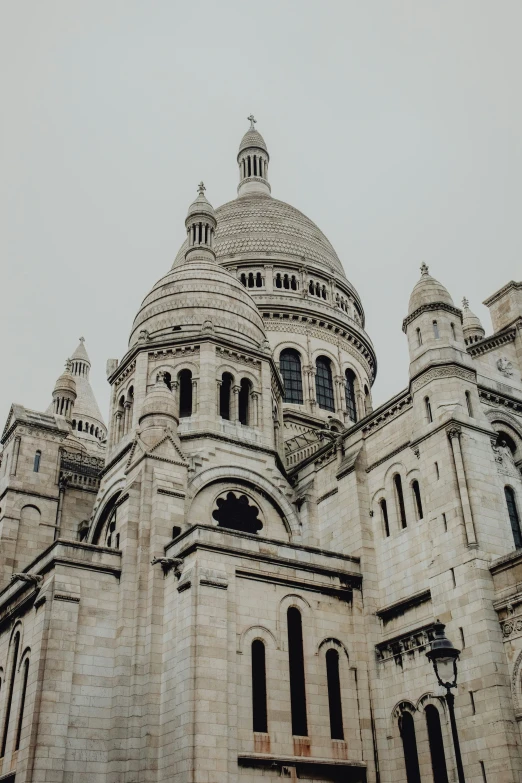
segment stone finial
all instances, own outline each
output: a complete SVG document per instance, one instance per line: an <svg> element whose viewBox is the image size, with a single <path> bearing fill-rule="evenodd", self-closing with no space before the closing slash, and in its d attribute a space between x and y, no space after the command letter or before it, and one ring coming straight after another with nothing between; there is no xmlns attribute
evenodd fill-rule
<svg viewBox="0 0 522 783"><path fill-rule="evenodd" d="M462 300L462 307L465 309L469 309L469 300L465 297L463 297Z"/></svg>
<svg viewBox="0 0 522 783"><path fill-rule="evenodd" d="M85 339L82 335L79 339L80 342L83 343L85 342Z"/></svg>
<svg viewBox="0 0 522 783"><path fill-rule="evenodd" d="M257 121L254 117L252 113L247 119L249 120L251 124L250 126L250 130L255 130L255 126L254 126Z"/></svg>
<svg viewBox="0 0 522 783"><path fill-rule="evenodd" d="M201 181L198 186L198 194L202 196L203 196L206 189L205 185L204 185L203 181Z"/></svg>
<svg viewBox="0 0 522 783"><path fill-rule="evenodd" d="M429 271L429 268L427 264L423 261L420 267L421 273L421 275L428 275Z"/></svg>
<svg viewBox="0 0 522 783"><path fill-rule="evenodd" d="M65 372L70 373L72 372L73 363L72 363L71 359L67 359L65 363Z"/></svg>

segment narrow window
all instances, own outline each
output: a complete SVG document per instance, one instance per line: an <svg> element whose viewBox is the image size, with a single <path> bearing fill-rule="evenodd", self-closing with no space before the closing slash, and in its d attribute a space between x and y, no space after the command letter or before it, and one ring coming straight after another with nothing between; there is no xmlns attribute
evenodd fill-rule
<svg viewBox="0 0 522 783"><path fill-rule="evenodd" d="M466 645L465 642L465 637L464 632L462 627L459 627L460 636L461 640L462 649L464 649Z"/></svg>
<svg viewBox="0 0 522 783"><path fill-rule="evenodd" d="M432 423L433 421L431 405L429 397L425 397L425 406L427 419L429 423Z"/></svg>
<svg viewBox="0 0 522 783"><path fill-rule="evenodd" d="M434 320L433 323L433 328L434 336L437 340L440 337L438 325L437 321Z"/></svg>
<svg viewBox="0 0 522 783"><path fill-rule="evenodd" d="M435 462L434 465L435 466L436 478L438 481L440 478L440 474L439 469L438 462Z"/></svg>
<svg viewBox="0 0 522 783"><path fill-rule="evenodd" d="M316 394L319 407L323 409L333 411L335 410L334 401L332 372L330 360L322 355L316 362Z"/></svg>
<svg viewBox="0 0 522 783"><path fill-rule="evenodd" d="M405 509L401 478L399 474L395 474L394 479L394 483L395 487L401 525L403 529L407 527L407 523Z"/></svg>
<svg viewBox="0 0 522 783"><path fill-rule="evenodd" d="M239 398L238 402L239 406L239 420L242 425L249 425L249 407L251 388L251 384L249 380L243 377L240 384Z"/></svg>
<svg viewBox="0 0 522 783"><path fill-rule="evenodd" d="M247 283L246 275L245 273L241 273L240 280L242 284L246 287Z"/></svg>
<svg viewBox="0 0 522 783"><path fill-rule="evenodd" d="M412 481L412 488L414 497L418 520L423 520L423 512L422 503L419 484L417 480Z"/></svg>
<svg viewBox="0 0 522 783"><path fill-rule="evenodd" d="M29 665L29 659L27 658L24 664L23 680L20 701L19 713L15 745L14 750L16 751L20 748L20 743L22 727L24 712L27 688Z"/></svg>
<svg viewBox="0 0 522 783"><path fill-rule="evenodd" d="M416 332L417 334L417 339L418 347L422 346L422 334L420 328L417 328Z"/></svg>
<svg viewBox="0 0 522 783"><path fill-rule="evenodd" d="M456 581L455 572L454 568L450 568L450 572L452 579L452 584L453 588L456 588Z"/></svg>
<svg viewBox="0 0 522 783"><path fill-rule="evenodd" d="M471 401L471 396L468 390L467 392L466 390L465 394L467 410L469 416L473 418L473 411Z"/></svg>
<svg viewBox="0 0 522 783"><path fill-rule="evenodd" d="M11 668L9 687L7 698L7 702L3 735L1 752L0 755L2 758L5 754L8 733L13 695L16 671L20 640L20 635L18 632L15 637L12 659Z"/></svg>
<svg viewBox="0 0 522 783"><path fill-rule="evenodd" d="M326 667L329 705L330 727L331 739L343 740L344 736L342 711L341 692L339 670L339 654L335 649L329 649L326 654Z"/></svg>
<svg viewBox="0 0 522 783"><path fill-rule="evenodd" d="M257 272L256 275L256 287L262 287L262 277L261 272Z"/></svg>
<svg viewBox="0 0 522 783"><path fill-rule="evenodd" d="M520 527L520 521L516 501L515 494L512 488L508 486L504 488L507 507L512 530L515 545L516 549L522 548L522 535Z"/></svg>
<svg viewBox="0 0 522 783"><path fill-rule="evenodd" d="M444 532L447 532L448 528L447 524L447 520L446 513L443 513L442 515L444 528Z"/></svg>
<svg viewBox="0 0 522 783"><path fill-rule="evenodd" d="M425 713L429 744L434 783L448 783L448 777L442 733L439 713L435 706L431 705L426 706Z"/></svg>
<svg viewBox="0 0 522 783"><path fill-rule="evenodd" d="M381 511L382 521L386 537L390 536L389 522L388 518L387 505L386 501L384 498L380 500L379 504Z"/></svg>
<svg viewBox="0 0 522 783"><path fill-rule="evenodd" d="M254 176L257 176L257 156L253 156L253 166Z"/></svg>
<svg viewBox="0 0 522 783"><path fill-rule="evenodd" d="M249 155L247 159L248 171L248 177L252 176L251 175L251 158Z"/></svg>
<svg viewBox="0 0 522 783"><path fill-rule="evenodd" d="M322 296L321 295L321 287L319 282L316 282L315 289L315 295L318 297Z"/></svg>
<svg viewBox="0 0 522 783"><path fill-rule="evenodd" d="M483 783L487 783L487 779L486 774L484 762L481 759L479 762L480 764L483 781Z"/></svg>
<svg viewBox="0 0 522 783"><path fill-rule="evenodd" d="M35 472L39 472L40 467L41 455L41 451L37 450L35 454L33 466L33 471Z"/></svg>
<svg viewBox="0 0 522 783"><path fill-rule="evenodd" d="M222 419L230 420L230 400L232 380L232 376L228 373L223 373L220 389L220 415Z"/></svg>
<svg viewBox="0 0 522 783"><path fill-rule="evenodd" d="M453 323L450 324L450 325L452 337L453 341L456 341L457 338L456 337L455 327Z"/></svg>
<svg viewBox="0 0 522 783"><path fill-rule="evenodd" d="M72 429L75 430L76 428L76 420L73 420L72 423Z"/></svg>
<svg viewBox="0 0 522 783"><path fill-rule="evenodd" d="M184 369L178 374L179 386L179 413L180 417L188 417L192 415L193 409L193 399L192 374L190 370Z"/></svg>
<svg viewBox="0 0 522 783"><path fill-rule="evenodd" d="M251 271L248 276L248 287L252 288L255 285L254 280L254 275Z"/></svg>
<svg viewBox="0 0 522 783"><path fill-rule="evenodd" d="M301 363L299 353L293 349L284 349L280 355L280 368L284 383L284 401L288 403L299 404L303 404L303 393Z"/></svg>
<svg viewBox="0 0 522 783"><path fill-rule="evenodd" d="M355 391L355 374L352 369L347 369L345 373L345 392L346 406L349 417L353 422L357 422L357 415Z"/></svg>
<svg viewBox="0 0 522 783"><path fill-rule="evenodd" d="M285 274L283 280L283 286L285 289L289 289L290 287L290 283L288 274Z"/></svg>
<svg viewBox="0 0 522 783"><path fill-rule="evenodd" d="M282 280L281 275L279 272L276 276L276 286L277 288L281 288L282 286Z"/></svg>
<svg viewBox="0 0 522 783"><path fill-rule="evenodd" d="M251 648L252 680L252 699L253 721L253 732L267 733L267 699L266 676L265 647L264 643L257 639L253 641Z"/></svg>
<svg viewBox="0 0 522 783"><path fill-rule="evenodd" d="M292 276L291 279L291 289L295 291L296 289L297 291L297 281L295 276Z"/></svg>
<svg viewBox="0 0 522 783"><path fill-rule="evenodd" d="M399 728L402 741L406 771L407 783L421 783L418 755L415 730L413 718L409 712L404 712L399 721Z"/></svg>
<svg viewBox="0 0 522 783"><path fill-rule="evenodd" d="M292 734L296 736L308 736L307 722L303 642L301 614L297 608L291 606L287 613L289 664L292 728Z"/></svg>
<svg viewBox="0 0 522 783"><path fill-rule="evenodd" d="M323 284L322 288L321 293L323 299L325 300L327 299L327 295L326 288Z"/></svg>
<svg viewBox="0 0 522 783"><path fill-rule="evenodd" d="M83 425L82 421L79 421L78 424L78 431L83 431Z"/></svg>
<svg viewBox="0 0 522 783"><path fill-rule="evenodd" d="M476 707L475 702L474 695L473 691L469 691L470 700L472 711L472 715L475 715L476 713Z"/></svg>

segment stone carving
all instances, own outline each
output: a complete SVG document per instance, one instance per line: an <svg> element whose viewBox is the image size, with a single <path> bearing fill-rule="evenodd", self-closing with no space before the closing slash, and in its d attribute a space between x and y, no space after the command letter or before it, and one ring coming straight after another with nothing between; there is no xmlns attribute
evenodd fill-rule
<svg viewBox="0 0 522 783"><path fill-rule="evenodd" d="M184 561L182 558L160 557L154 557L151 562L151 566L152 565L160 564L162 569L165 576L172 570L174 570L174 574L178 580L181 576L182 572L182 568Z"/></svg>
<svg viewBox="0 0 522 783"><path fill-rule="evenodd" d="M150 338L148 330L144 329L140 330L137 342L142 343L147 342L151 339Z"/></svg>
<svg viewBox="0 0 522 783"><path fill-rule="evenodd" d="M32 573L13 573L11 576L11 583L18 581L20 581L28 584L32 584L36 586L40 584L43 580L43 575Z"/></svg>
<svg viewBox="0 0 522 783"><path fill-rule="evenodd" d="M512 377L514 373L513 369L513 365L511 361L509 361L506 357L502 357L497 360L496 365L498 370L506 377Z"/></svg>
<svg viewBox="0 0 522 783"><path fill-rule="evenodd" d="M470 382L474 382L476 378L476 373L456 365L444 365L446 366L433 367L421 376L417 378L412 382L411 389L412 393L416 392L420 388L433 380L451 377L456 377Z"/></svg>

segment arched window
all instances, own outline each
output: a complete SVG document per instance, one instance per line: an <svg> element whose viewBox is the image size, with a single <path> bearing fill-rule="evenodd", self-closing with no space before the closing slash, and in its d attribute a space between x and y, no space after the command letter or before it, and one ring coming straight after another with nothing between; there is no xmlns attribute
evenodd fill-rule
<svg viewBox="0 0 522 783"><path fill-rule="evenodd" d="M246 273L241 273L240 278L241 283L246 287L247 283Z"/></svg>
<svg viewBox="0 0 522 783"><path fill-rule="evenodd" d="M251 382L247 379L243 378L240 383L240 389L238 397L239 416L239 420L242 425L248 425L250 417L250 397L252 386Z"/></svg>
<svg viewBox="0 0 522 783"><path fill-rule="evenodd" d="M402 481L399 474L395 474L394 478L394 482L396 494L397 503L401 525L403 529L407 527L407 523L402 485Z"/></svg>
<svg viewBox="0 0 522 783"><path fill-rule="evenodd" d="M255 283L254 280L254 276L253 272L250 272L248 276L248 287L254 287Z"/></svg>
<svg viewBox="0 0 522 783"><path fill-rule="evenodd" d="M312 280L309 283L309 293L313 295L315 293L314 284Z"/></svg>
<svg viewBox="0 0 522 783"><path fill-rule="evenodd" d="M422 334L420 328L417 328L416 331L417 337L417 341L418 347L422 346Z"/></svg>
<svg viewBox="0 0 522 783"><path fill-rule="evenodd" d="M180 417L187 417L191 416L193 411L192 376L192 372L188 369L182 369L178 375L179 387L179 413Z"/></svg>
<svg viewBox="0 0 522 783"><path fill-rule="evenodd" d="M514 490L510 486L505 486L504 490L507 507L513 535L515 546L517 549L522 548L522 535L520 525L520 520L518 512Z"/></svg>
<svg viewBox="0 0 522 783"><path fill-rule="evenodd" d="M381 510L382 521L386 537L390 537L390 532L389 523L386 500L384 498L379 501L379 505Z"/></svg>
<svg viewBox="0 0 522 783"><path fill-rule="evenodd" d="M33 471L35 472L39 472L41 459L41 451L37 450L34 457L33 467Z"/></svg>
<svg viewBox="0 0 522 783"><path fill-rule="evenodd" d="M438 340L440 336L439 331L438 324L436 320L434 320L433 323L433 327L434 337Z"/></svg>
<svg viewBox="0 0 522 783"><path fill-rule="evenodd" d="M399 726L403 747L406 770L407 783L421 783L420 771L419 764L414 723L412 715L408 712L404 712L399 720Z"/></svg>
<svg viewBox="0 0 522 783"><path fill-rule="evenodd" d="M339 670L339 655L337 651L333 649L329 649L326 654L326 663L330 724L331 739L343 740L344 737L341 692Z"/></svg>
<svg viewBox="0 0 522 783"><path fill-rule="evenodd" d="M14 750L16 751L20 748L20 743L23 720L27 689L29 666L29 659L27 658L24 663L23 678L22 687L20 697L20 701L18 721L16 735Z"/></svg>
<svg viewBox="0 0 522 783"><path fill-rule="evenodd" d="M291 290L297 290L298 286L296 278L294 275L292 275L291 280Z"/></svg>
<svg viewBox="0 0 522 783"><path fill-rule="evenodd" d="M170 391L172 391L172 377L170 372L164 372L163 375L163 381Z"/></svg>
<svg viewBox="0 0 522 783"><path fill-rule="evenodd" d="M327 299L327 295L326 288L323 284L321 291L321 294L322 298L326 300Z"/></svg>
<svg viewBox="0 0 522 783"><path fill-rule="evenodd" d="M261 272L257 272L256 275L256 287L262 287L262 277Z"/></svg>
<svg viewBox="0 0 522 783"><path fill-rule="evenodd" d="M425 397L425 407L427 419L428 422L432 424L433 420L431 405L429 397Z"/></svg>
<svg viewBox="0 0 522 783"><path fill-rule="evenodd" d="M20 634L16 633L14 640L13 651L11 659L11 668L9 684L9 688L7 696L7 703L5 715L4 727L0 757L4 757L5 753L7 741L11 710L13 697L14 685L18 660L20 641Z"/></svg>
<svg viewBox="0 0 522 783"><path fill-rule="evenodd" d="M290 283L288 274L285 274L283 280L283 286L285 289L289 289L290 287Z"/></svg>
<svg viewBox="0 0 522 783"><path fill-rule="evenodd" d="M220 415L222 419L230 420L230 402L231 388L233 379L231 373L223 373L220 389Z"/></svg>
<svg viewBox="0 0 522 783"><path fill-rule="evenodd" d="M280 355L280 368L284 383L284 401L288 403L299 404L303 404L303 394L301 364L299 353L293 349L284 349Z"/></svg>
<svg viewBox="0 0 522 783"><path fill-rule="evenodd" d="M307 722L303 642L301 613L296 607L290 607L287 613L289 668L292 726L292 735L297 736L308 736Z"/></svg>
<svg viewBox="0 0 522 783"><path fill-rule="evenodd" d="M437 709L434 705L426 705L425 713L428 735L434 783L448 783L448 777L442 733L439 713Z"/></svg>
<svg viewBox="0 0 522 783"><path fill-rule="evenodd" d="M466 390L465 395L466 404L468 415L473 418L473 412L471 400L471 396L468 390L467 392Z"/></svg>
<svg viewBox="0 0 522 783"><path fill-rule="evenodd" d="M420 490L419 482L415 479L412 483L412 487L417 515L418 520L423 520L423 511Z"/></svg>
<svg viewBox="0 0 522 783"><path fill-rule="evenodd" d="M253 731L265 733L268 731L267 722L267 698L266 675L265 646L262 640L257 639L253 641L251 648L252 682L252 703L253 725Z"/></svg>
<svg viewBox="0 0 522 783"><path fill-rule="evenodd" d="M333 383L330 359L321 355L316 362L316 394L319 407L326 410L335 411L334 401Z"/></svg>
<svg viewBox="0 0 522 783"><path fill-rule="evenodd" d="M78 422L78 426L77 428L79 432L83 431L83 422L81 421Z"/></svg>
<svg viewBox="0 0 522 783"><path fill-rule="evenodd" d="M450 324L450 325L452 337L453 341L456 341L457 338L456 337L455 327L453 323Z"/></svg>
<svg viewBox="0 0 522 783"><path fill-rule="evenodd" d="M346 406L349 417L353 422L357 422L357 414L355 390L355 374L352 369L347 369L345 373L345 390Z"/></svg>
<svg viewBox="0 0 522 783"><path fill-rule="evenodd" d="M72 429L75 430L76 428L76 420L73 420L72 423Z"/></svg>

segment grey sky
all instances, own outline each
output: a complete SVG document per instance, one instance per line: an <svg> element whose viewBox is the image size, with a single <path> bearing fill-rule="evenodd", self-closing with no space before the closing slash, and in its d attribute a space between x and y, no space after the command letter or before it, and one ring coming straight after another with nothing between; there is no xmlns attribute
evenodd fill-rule
<svg viewBox="0 0 522 783"><path fill-rule="evenodd" d="M348 276L361 295L380 366L373 396L378 404L407 385L407 342L400 328L422 259L458 302L465 293L489 333L491 325L482 300L511 279L521 279L521 146L522 2L516 1L285 0L200 2L112 0L3 0L0 5L0 165L1 353L0 416L4 421L13 400L42 411L49 404L54 383L83 333L93 364L92 383L105 416L109 405L104 361L124 354L133 318L141 301L156 280L168 270L184 237L184 216L202 177L214 207L235 197L237 182L236 152L252 111L271 154L270 177L273 195L291 203L315 221L336 248Z"/></svg>

